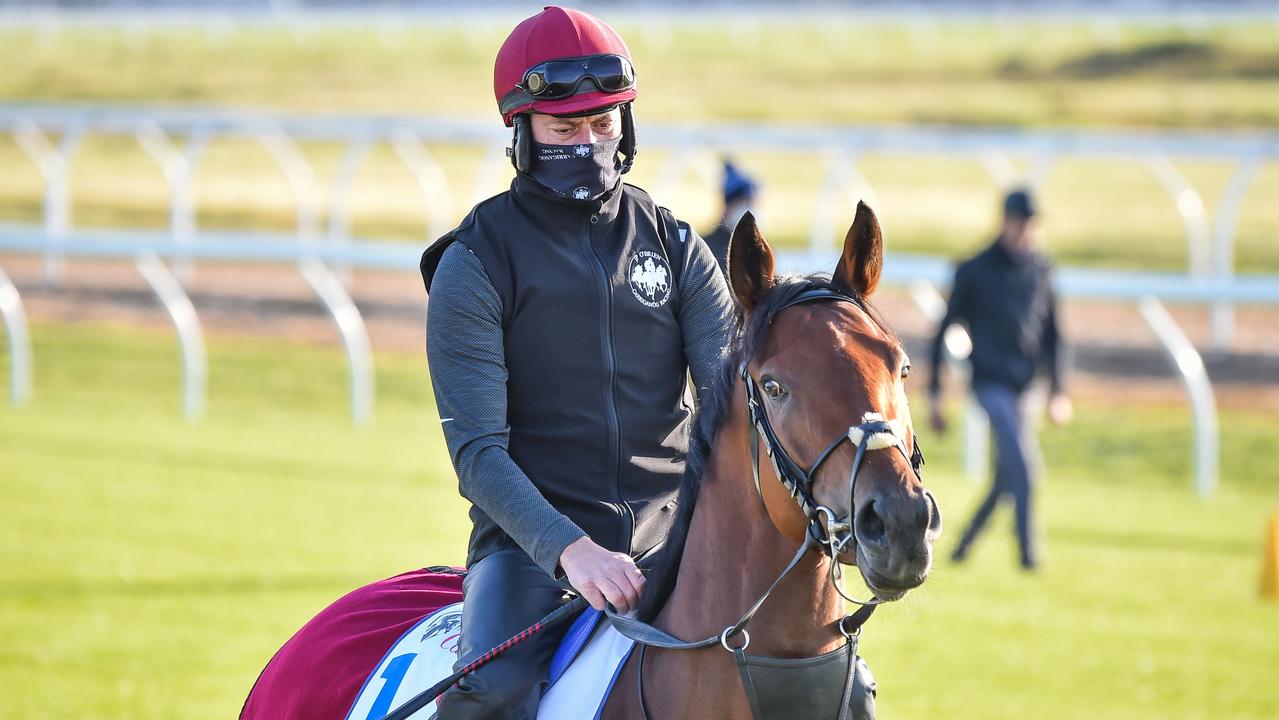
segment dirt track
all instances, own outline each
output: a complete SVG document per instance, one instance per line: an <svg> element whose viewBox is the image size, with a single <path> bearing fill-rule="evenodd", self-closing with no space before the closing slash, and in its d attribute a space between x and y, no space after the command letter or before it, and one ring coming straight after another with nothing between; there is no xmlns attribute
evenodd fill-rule
<svg viewBox="0 0 1279 720"><path fill-rule="evenodd" d="M332 344L340 342L331 321L300 274L287 266L229 265L206 263L198 266L188 289L206 333L225 336L248 335ZM1179 398L1183 392L1162 351L1133 306L1078 301L1064 306L1064 324L1073 355L1072 390L1083 395L1134 401ZM0 264L16 283L31 319L37 322L112 322L167 327L168 318L131 262L76 262L68 264L62 284L54 286L44 283L42 259L26 256L0 255ZM1210 351L1209 311L1205 308L1173 307L1173 315L1202 352L1220 404L1256 408L1259 404L1279 411L1279 309L1244 307L1237 309L1235 353ZM363 314L375 352L420 352L424 344L425 295L419 278L409 273L359 273L351 275L350 290ZM875 299L904 338L917 366L922 368L931 327L901 290L885 289Z"/></svg>

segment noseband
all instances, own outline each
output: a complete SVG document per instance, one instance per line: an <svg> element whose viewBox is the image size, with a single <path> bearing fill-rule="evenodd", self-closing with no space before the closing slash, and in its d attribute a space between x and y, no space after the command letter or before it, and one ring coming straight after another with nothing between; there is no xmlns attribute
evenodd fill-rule
<svg viewBox="0 0 1279 720"><path fill-rule="evenodd" d="M738 368L746 390L747 413L756 432L750 434L750 453L754 484L762 500L759 445L761 440L778 479L798 505L808 522L807 534L809 541L822 547L831 559L831 581L838 593L848 601L864 606L876 605L883 601L877 598L865 601L848 596L842 586L842 567L837 557L854 543L855 494L858 475L868 450L895 448L909 464L917 479L922 482L923 455L916 437L913 450L908 453L898 420L885 420L881 413L865 412L860 424L851 426L829 443L807 470L793 459L781 442L768 417L758 383L749 373L746 359ZM846 441L856 449L849 477L849 516L841 517L833 510L816 502L814 490L817 475L823 465ZM855 297L826 288L811 288L796 295L774 311L773 317L790 307L811 302L828 301L847 302L866 310Z"/></svg>
<svg viewBox="0 0 1279 720"><path fill-rule="evenodd" d="M643 666L645 649L650 646L673 650L692 650L720 645L733 655L742 677L754 718L765 718L760 708L761 690L755 683L760 671L754 659L745 652L750 643L749 624L766 600L811 549L830 555L830 582L844 599L862 606L854 613L841 616L835 627L846 639L845 648L825 656L796 660L764 659L768 666L791 669L782 674L786 681L772 690L811 693L814 684L822 684L811 674L814 661L823 666L835 661L848 663L842 675L842 696L838 718L847 718L856 665L856 642L861 627L882 600L878 598L863 601L850 597L843 589L839 555L855 543L854 528L856 482L867 451L896 447L922 483L921 468L925 462L916 437L913 449L908 453L899 422L867 411L859 424L850 427L828 444L807 470L790 457L769 420L757 381L749 373L746 359L738 369L745 388L748 417L755 430L749 434L752 471L755 486L763 501L760 479L760 441L770 458L778 479L797 503L807 519L806 539L783 571L737 622L724 628L722 632L696 641L684 641L646 623L605 610L617 631L640 644L637 677L638 700L643 718L649 717L644 698ZM849 517L841 518L835 511L816 502L814 488L818 472L829 457L847 441L856 449L849 479ZM784 310L799 304L823 301L849 302L866 311L859 298L828 287L813 287L799 292L776 309L768 321ZM773 697L774 705L794 710L794 702L779 702Z"/></svg>

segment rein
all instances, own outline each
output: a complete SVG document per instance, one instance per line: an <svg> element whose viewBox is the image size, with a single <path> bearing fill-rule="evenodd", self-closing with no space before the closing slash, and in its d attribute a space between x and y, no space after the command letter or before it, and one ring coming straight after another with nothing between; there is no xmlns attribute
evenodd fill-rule
<svg viewBox="0 0 1279 720"><path fill-rule="evenodd" d="M848 664L839 718L845 718L855 670L854 644L863 626L882 599L859 600L845 593L838 556L855 541L853 523L857 478L867 451L894 447L907 461L921 483L924 459L916 438L913 450L908 453L898 422L868 411L860 424L850 427L827 445L807 471L787 452L770 422L756 380L750 375L747 360L742 361L738 370L746 390L746 407L754 432L748 433L754 484L763 502L760 474L760 444L768 454L778 480L796 502L808 521L805 541L788 564L745 614L718 634L695 641L683 641L645 622L619 615L606 605L606 614L620 633L640 645L637 682L642 717L648 718L643 691L643 659L647 645L670 650L694 650L719 645L735 656L755 717L760 718L759 701L750 682L750 657L744 654L751 641L748 626L768 598L811 549L830 557L830 582L841 597L860 606L855 612L843 616L834 625L845 638ZM855 454L849 477L850 516L844 518L815 500L814 487L816 476L823 464L846 441L854 446ZM818 287L802 291L775 310L769 320L791 306L820 301L848 302L865 309L857 298L829 288ZM739 646L729 641L739 634L743 637Z"/></svg>

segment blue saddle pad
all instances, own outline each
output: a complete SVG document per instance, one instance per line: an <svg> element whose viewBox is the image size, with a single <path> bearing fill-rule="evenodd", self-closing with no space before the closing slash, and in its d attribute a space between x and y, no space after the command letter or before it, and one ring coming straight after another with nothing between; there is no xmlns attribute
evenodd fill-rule
<svg viewBox="0 0 1279 720"><path fill-rule="evenodd" d="M582 614L577 617L569 628L552 658L550 669L550 683L554 684L563 674L585 646L598 624L603 614L599 611L588 607Z"/></svg>

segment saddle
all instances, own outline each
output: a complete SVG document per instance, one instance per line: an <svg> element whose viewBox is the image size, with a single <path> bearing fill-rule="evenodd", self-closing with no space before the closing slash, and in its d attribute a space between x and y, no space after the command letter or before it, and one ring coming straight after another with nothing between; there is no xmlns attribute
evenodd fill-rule
<svg viewBox="0 0 1279 720"><path fill-rule="evenodd" d="M257 679L240 713L240 720L378 720L452 672L457 655L462 613L462 581L464 570L431 566L366 585L341 598L316 615L282 646ZM551 684L539 708L539 718L569 719L594 716L586 712L600 709L634 643L600 624L601 613L589 609L574 620L551 662ZM435 708L429 705L412 717L428 719Z"/></svg>
<svg viewBox="0 0 1279 720"><path fill-rule="evenodd" d="M378 720L450 674L457 659L462 613L462 569L433 567L400 574L359 588L326 607L286 642L261 672L242 709L239 720ZM812 693L818 686L843 691L851 687L851 718L874 718L874 682L853 643L826 655L798 660L743 656L738 668L757 720L780 718L838 717L841 693ZM585 720L597 718L625 662L637 646L599 612L588 608L572 622L551 661L549 686L538 708L538 720ZM428 720L435 709L431 704L411 717Z"/></svg>

